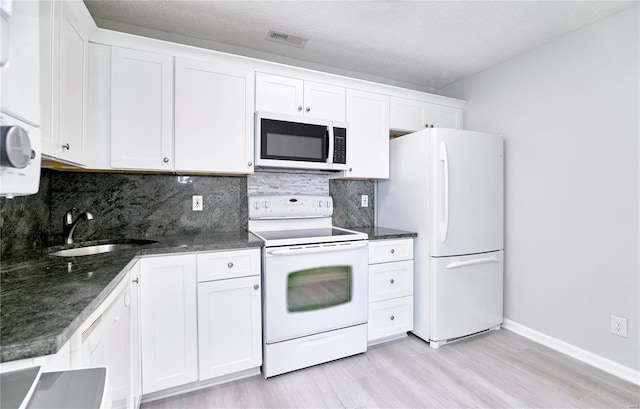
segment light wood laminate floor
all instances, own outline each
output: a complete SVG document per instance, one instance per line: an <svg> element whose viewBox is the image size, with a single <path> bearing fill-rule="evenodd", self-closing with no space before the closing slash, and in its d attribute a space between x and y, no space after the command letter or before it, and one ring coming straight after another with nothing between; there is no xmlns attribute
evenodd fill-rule
<svg viewBox="0 0 640 409"><path fill-rule="evenodd" d="M470 408L530 408L637 408L640 403L640 388L588 365L505 330L499 330L432 350L427 343L413 336L371 347L366 353L267 379L257 376L170 398L143 404L143 409L178 408Z"/></svg>

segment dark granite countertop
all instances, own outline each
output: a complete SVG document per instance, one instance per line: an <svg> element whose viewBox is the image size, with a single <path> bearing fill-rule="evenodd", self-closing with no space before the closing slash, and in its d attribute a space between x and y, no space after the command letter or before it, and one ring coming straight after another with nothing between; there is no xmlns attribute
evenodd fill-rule
<svg viewBox="0 0 640 409"><path fill-rule="evenodd" d="M417 233L383 227L375 226L369 227L344 227L346 228L360 232L368 234L369 240L395 239L396 238L410 238L417 237Z"/></svg>
<svg viewBox="0 0 640 409"><path fill-rule="evenodd" d="M131 249L80 257L57 257L46 255L51 249L42 250L42 252L18 254L2 259L0 266L0 362L36 357L56 353L70 338L77 329L102 302L124 277L136 257L164 254L256 247L262 246L262 241L247 231L209 234L180 235L157 238L157 243ZM85 245L99 244L103 241L81 243Z"/></svg>

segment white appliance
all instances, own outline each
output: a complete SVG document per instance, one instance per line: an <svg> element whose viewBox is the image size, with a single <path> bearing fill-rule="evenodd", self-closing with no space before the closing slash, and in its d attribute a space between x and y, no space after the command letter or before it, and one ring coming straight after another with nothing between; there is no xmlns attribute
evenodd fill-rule
<svg viewBox="0 0 640 409"><path fill-rule="evenodd" d="M388 227L416 231L414 262L415 271L414 296L414 333L435 348L456 339L491 329L499 329L503 319L503 142L502 137L478 132L438 128L431 128L392 139L390 143L390 179L378 182L378 225Z"/></svg>
<svg viewBox="0 0 640 409"><path fill-rule="evenodd" d="M0 176L0 197L10 197L33 194L38 191L40 177L41 155L40 114L39 1L22 1L0 0Z"/></svg>
<svg viewBox="0 0 640 409"><path fill-rule="evenodd" d="M315 170L338 171L347 170L347 137L348 127L347 123L318 118L301 117L277 113L258 111L255 115L255 138L256 166L266 168L300 169Z"/></svg>
<svg viewBox="0 0 640 409"><path fill-rule="evenodd" d="M263 250L263 350L264 354L263 373L265 378L363 352L367 350L368 238L366 234L332 226L333 203L330 196L257 196L249 198L249 230L265 242Z"/></svg>

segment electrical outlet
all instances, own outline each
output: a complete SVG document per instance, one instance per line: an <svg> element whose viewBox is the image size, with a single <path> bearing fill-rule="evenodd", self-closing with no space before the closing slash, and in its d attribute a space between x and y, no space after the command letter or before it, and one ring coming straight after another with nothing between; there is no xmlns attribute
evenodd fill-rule
<svg viewBox="0 0 640 409"><path fill-rule="evenodd" d="M368 195L361 195L361 207L368 207Z"/></svg>
<svg viewBox="0 0 640 409"><path fill-rule="evenodd" d="M202 211L203 209L203 196L201 195L193 195L192 198L192 210L195 211Z"/></svg>
<svg viewBox="0 0 640 409"><path fill-rule="evenodd" d="M611 315L611 330L610 328L611 333L624 337L627 337L627 319L625 318L614 315Z"/></svg>

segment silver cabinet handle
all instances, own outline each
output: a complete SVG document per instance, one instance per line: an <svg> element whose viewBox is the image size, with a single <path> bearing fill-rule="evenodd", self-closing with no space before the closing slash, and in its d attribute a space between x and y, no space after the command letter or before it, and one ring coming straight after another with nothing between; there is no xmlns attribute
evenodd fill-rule
<svg viewBox="0 0 640 409"><path fill-rule="evenodd" d="M253 288L256 290L260 288L258 284L255 284Z"/></svg>
<svg viewBox="0 0 640 409"><path fill-rule="evenodd" d="M234 265L233 262L229 262L228 264L228 268L233 268Z"/></svg>
<svg viewBox="0 0 640 409"><path fill-rule="evenodd" d="M393 320L391 321L395 320L395 316L391 315L390 318L390 320Z"/></svg>
<svg viewBox="0 0 640 409"><path fill-rule="evenodd" d="M138 284L139 282L139 278L135 278L137 279L132 280L132 283L134 283Z"/></svg>
<svg viewBox="0 0 640 409"><path fill-rule="evenodd" d="M247 166L252 166L253 164L250 160L247 164Z"/></svg>
<svg viewBox="0 0 640 409"><path fill-rule="evenodd" d="M391 254L394 254L395 253L395 249L391 249Z"/></svg>
<svg viewBox="0 0 640 409"><path fill-rule="evenodd" d="M300 111L302 111L303 107L302 106L298 106L297 110Z"/></svg>
<svg viewBox="0 0 640 409"><path fill-rule="evenodd" d="M352 172L354 170L351 168L349 168L349 172Z"/></svg>
<svg viewBox="0 0 640 409"><path fill-rule="evenodd" d="M67 143L61 146L61 147L66 150L68 150L66 151L70 150L70 145L71 144Z"/></svg>
<svg viewBox="0 0 640 409"><path fill-rule="evenodd" d="M395 282L395 281L392 277L390 280L391 285L392 284L396 283Z"/></svg>
<svg viewBox="0 0 640 409"><path fill-rule="evenodd" d="M167 157L164 157L163 160L164 163L167 163L171 160Z"/></svg>
<svg viewBox="0 0 640 409"><path fill-rule="evenodd" d="M310 107L306 107L305 111L308 112L310 112Z"/></svg>

